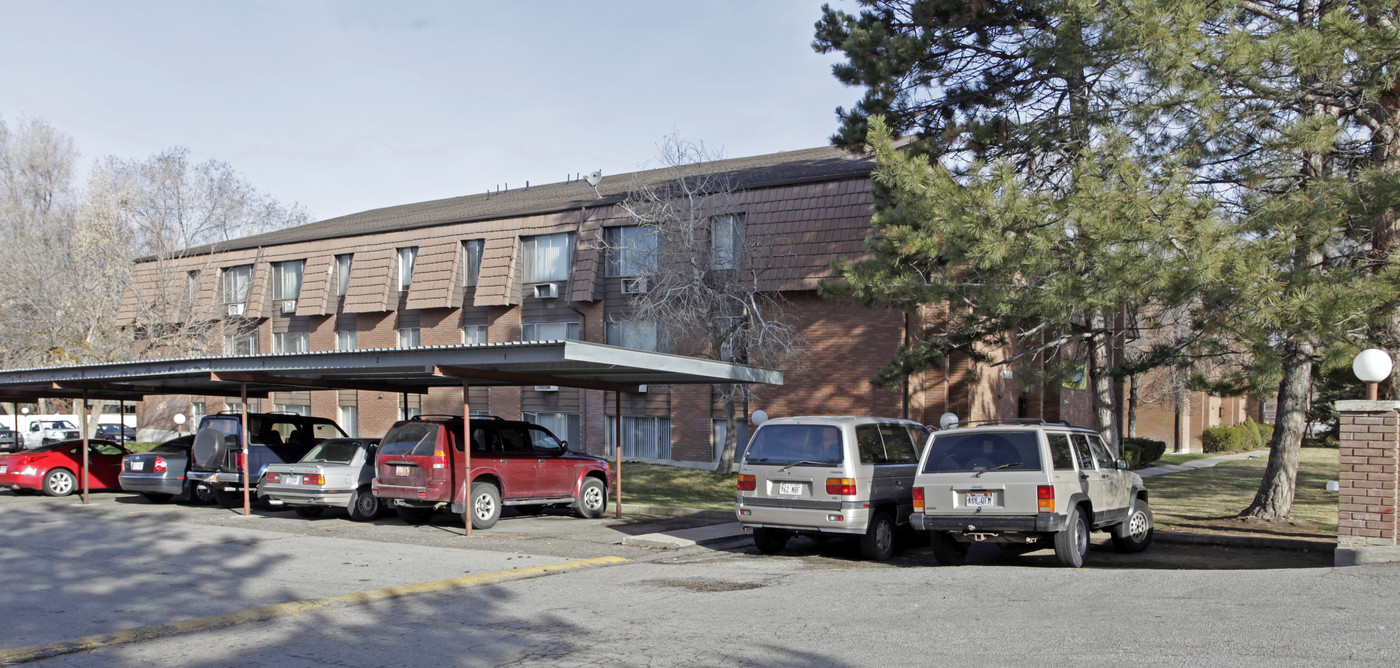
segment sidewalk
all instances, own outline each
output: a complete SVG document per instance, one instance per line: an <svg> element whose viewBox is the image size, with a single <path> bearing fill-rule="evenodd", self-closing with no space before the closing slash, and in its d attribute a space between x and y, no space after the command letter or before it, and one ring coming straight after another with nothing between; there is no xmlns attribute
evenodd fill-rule
<svg viewBox="0 0 1400 668"><path fill-rule="evenodd" d="M623 513L630 516L649 516L693 519L697 525L623 537L623 545L669 549L677 549L738 539L747 535L739 522L733 520L733 510L709 510L677 507L647 506L624 503ZM1156 531L1155 539L1164 542L1254 548L1303 550L1334 549L1332 544L1320 545L1318 541L1171 531ZM1161 465L1138 470L1139 476L1148 477L1190 471L1214 466L1222 462L1267 457L1267 449L1193 460L1180 465Z"/></svg>

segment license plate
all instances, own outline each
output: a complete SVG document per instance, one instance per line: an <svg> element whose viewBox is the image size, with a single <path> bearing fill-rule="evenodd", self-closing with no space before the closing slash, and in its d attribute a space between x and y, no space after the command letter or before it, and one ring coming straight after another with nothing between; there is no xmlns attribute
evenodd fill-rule
<svg viewBox="0 0 1400 668"><path fill-rule="evenodd" d="M140 461L133 461L130 466L131 470L135 471L139 471L143 470L144 466L144 462Z"/></svg>
<svg viewBox="0 0 1400 668"><path fill-rule="evenodd" d="M6 473L7 471L7 466L5 465L0 465L0 473Z"/></svg>
<svg viewBox="0 0 1400 668"><path fill-rule="evenodd" d="M995 494L992 492L967 492L965 505L969 507L978 507L991 506L995 505Z"/></svg>
<svg viewBox="0 0 1400 668"><path fill-rule="evenodd" d="M801 495L803 492L803 484L801 483L784 482L779 484L778 493L782 495Z"/></svg>
<svg viewBox="0 0 1400 668"><path fill-rule="evenodd" d="M285 484L295 485L299 483L299 475L294 475L289 474L284 476L284 480Z"/></svg>
<svg viewBox="0 0 1400 668"><path fill-rule="evenodd" d="M406 477L410 475L410 466L395 466L395 476L400 477Z"/></svg>

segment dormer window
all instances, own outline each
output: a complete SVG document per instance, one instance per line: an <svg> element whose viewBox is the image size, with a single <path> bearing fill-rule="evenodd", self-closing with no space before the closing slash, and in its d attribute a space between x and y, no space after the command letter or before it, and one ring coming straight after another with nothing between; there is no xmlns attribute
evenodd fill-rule
<svg viewBox="0 0 1400 668"><path fill-rule="evenodd" d="M524 282L531 283L567 280L570 267L572 233L561 233L525 238L524 243Z"/></svg>
<svg viewBox="0 0 1400 668"><path fill-rule="evenodd" d="M406 290L411 286L414 264L418 251L418 247L406 247L397 249L398 280L397 284L397 288L400 292Z"/></svg>
<svg viewBox="0 0 1400 668"><path fill-rule="evenodd" d="M298 298L303 276L304 260L289 261L273 263L273 299L278 301L285 300L294 300Z"/></svg>

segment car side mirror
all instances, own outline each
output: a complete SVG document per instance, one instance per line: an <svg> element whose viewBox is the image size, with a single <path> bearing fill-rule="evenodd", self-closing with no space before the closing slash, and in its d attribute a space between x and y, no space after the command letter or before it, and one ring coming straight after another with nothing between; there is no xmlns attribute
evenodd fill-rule
<svg viewBox="0 0 1400 668"><path fill-rule="evenodd" d="M1130 462L1125 458L1119 458L1116 462L1116 468L1122 470L1126 470L1130 468Z"/></svg>
<svg viewBox="0 0 1400 668"><path fill-rule="evenodd" d="M560 440L562 452L569 452L569 444L567 440Z"/></svg>

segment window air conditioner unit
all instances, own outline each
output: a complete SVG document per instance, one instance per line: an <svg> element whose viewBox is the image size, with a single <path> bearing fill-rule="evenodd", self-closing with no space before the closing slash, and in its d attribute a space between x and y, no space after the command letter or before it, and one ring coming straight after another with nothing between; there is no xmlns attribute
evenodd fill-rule
<svg viewBox="0 0 1400 668"><path fill-rule="evenodd" d="M637 387L636 393L640 394L644 394L648 392L648 385L642 384Z"/></svg>
<svg viewBox="0 0 1400 668"><path fill-rule="evenodd" d="M240 316L244 314L245 306L244 304L239 303L237 304L228 304L227 310L228 316Z"/></svg>
<svg viewBox="0 0 1400 668"><path fill-rule="evenodd" d="M534 293L534 297L540 299L553 299L558 298L558 283L540 283L533 286Z"/></svg>
<svg viewBox="0 0 1400 668"><path fill-rule="evenodd" d="M555 385L538 385L534 387L535 391L540 392L557 392L559 388Z"/></svg>
<svg viewBox="0 0 1400 668"><path fill-rule="evenodd" d="M644 294L648 292L648 285L646 277L633 277L631 278L623 278L621 284L621 289L624 294Z"/></svg>
<svg viewBox="0 0 1400 668"><path fill-rule="evenodd" d="M284 300L281 304L281 314L294 314L297 308L297 300Z"/></svg>

